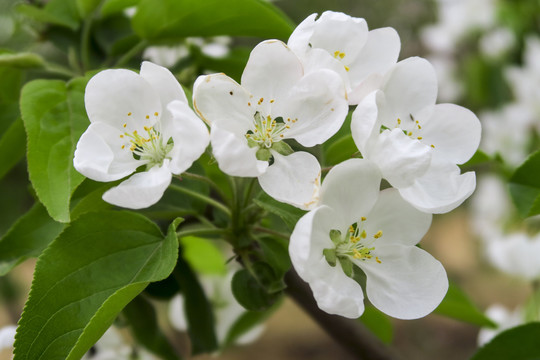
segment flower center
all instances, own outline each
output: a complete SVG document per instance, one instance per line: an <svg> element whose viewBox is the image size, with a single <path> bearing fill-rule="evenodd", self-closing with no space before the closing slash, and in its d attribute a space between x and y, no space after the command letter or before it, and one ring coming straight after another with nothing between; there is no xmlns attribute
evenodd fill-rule
<svg viewBox="0 0 540 360"><path fill-rule="evenodd" d="M144 134L140 134L137 129L131 132L126 132L119 137L124 140L123 144L121 146L122 149L127 149L132 152L133 157L146 163L149 169L155 165L161 165L173 147L174 143L172 138L165 140L162 134L159 130L159 122L152 126L144 126ZM155 117L159 114L155 113ZM147 120L150 116L146 116ZM124 128L127 126L124 123ZM130 116L131 112L127 115Z"/></svg>
<svg viewBox="0 0 540 360"><path fill-rule="evenodd" d="M294 123L298 120L288 118L285 122L281 116L273 119L270 115L264 117L257 111L254 116L253 128L246 133L245 136L250 147L258 147L257 155L257 159L267 161L270 159L271 155L270 149L272 149L283 155L287 155L293 152L291 148L283 142L284 134L290 128L290 124Z"/></svg>
<svg viewBox="0 0 540 360"><path fill-rule="evenodd" d="M402 121L404 120L397 118L396 125L393 127L402 129L405 134L409 137L414 140L415 139L421 141L424 139L421 135L422 131L422 127L419 120L415 119L413 115L409 114L409 120ZM430 144L431 149L436 147L432 144ZM380 130L382 131L387 128L385 128Z"/></svg>
<svg viewBox="0 0 540 360"><path fill-rule="evenodd" d="M329 236L336 247L324 249L323 253L330 266L335 266L338 260L346 275L352 276L353 265L352 260L358 260L367 261L374 260L378 263L382 262L379 257L372 254L375 249L374 242L381 238L383 234L382 230L378 231L369 238L363 224L367 218L362 217L360 222L355 223L350 226L348 232L343 236L339 230L331 230Z"/></svg>
<svg viewBox="0 0 540 360"><path fill-rule="evenodd" d="M338 50L339 51L335 51L333 55L335 59L339 60L343 60L344 59L346 55L345 53ZM345 70L348 72L351 69L348 66L344 65Z"/></svg>

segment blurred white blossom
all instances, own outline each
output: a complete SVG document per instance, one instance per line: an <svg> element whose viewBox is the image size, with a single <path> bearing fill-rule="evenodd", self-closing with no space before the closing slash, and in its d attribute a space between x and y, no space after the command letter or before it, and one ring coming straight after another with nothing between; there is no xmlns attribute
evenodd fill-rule
<svg viewBox="0 0 540 360"><path fill-rule="evenodd" d="M481 346L489 342L493 338L501 332L508 329L519 325L523 323L522 309L518 307L511 311L500 305L496 304L488 308L485 313L487 317L497 324L497 329L487 328L482 328L478 335L478 345Z"/></svg>

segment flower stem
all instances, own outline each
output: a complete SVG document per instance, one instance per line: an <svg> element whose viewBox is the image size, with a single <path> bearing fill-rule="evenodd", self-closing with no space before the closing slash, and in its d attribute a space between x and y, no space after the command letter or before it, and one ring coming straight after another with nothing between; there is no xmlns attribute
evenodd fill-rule
<svg viewBox="0 0 540 360"><path fill-rule="evenodd" d="M206 183L212 187L219 195L223 200L226 200L227 198L220 187L213 181L207 177L201 175L188 172L185 172L181 174L180 178L186 178L188 179L200 181Z"/></svg>
<svg viewBox="0 0 540 360"><path fill-rule="evenodd" d="M171 184L169 188L176 191L190 196L205 202L210 205L220 210L225 214L231 218L231 212L228 207L221 203L205 195L196 192L191 190L177 185Z"/></svg>
<svg viewBox="0 0 540 360"><path fill-rule="evenodd" d="M263 232L266 233L282 238L286 240L289 240L290 236L290 234L287 234L283 233L270 229L260 226L255 226L253 229L257 231Z"/></svg>
<svg viewBox="0 0 540 360"><path fill-rule="evenodd" d="M182 230L177 232L177 235L179 238L189 236L195 236L216 235L222 235L226 232L224 229L218 228L197 228L199 229L194 229Z"/></svg>
<svg viewBox="0 0 540 360"><path fill-rule="evenodd" d="M120 67L125 65L133 57L143 50L147 45L147 41L145 40L141 40L120 58L114 65L114 67Z"/></svg>

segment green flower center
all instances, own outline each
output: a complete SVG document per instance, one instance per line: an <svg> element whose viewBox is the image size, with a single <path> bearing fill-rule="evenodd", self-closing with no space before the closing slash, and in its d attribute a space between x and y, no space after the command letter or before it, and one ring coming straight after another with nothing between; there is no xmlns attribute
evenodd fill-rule
<svg viewBox="0 0 540 360"><path fill-rule="evenodd" d="M255 147L259 149L256 154L258 160L269 161L272 155L270 149L274 150L283 155L290 155L293 151L289 145L282 141L285 135L283 134L290 128L290 124L295 122L298 120L287 119L285 122L281 116L273 119L269 115L264 117L257 111L254 116L253 128L246 133L245 136L250 147Z"/></svg>

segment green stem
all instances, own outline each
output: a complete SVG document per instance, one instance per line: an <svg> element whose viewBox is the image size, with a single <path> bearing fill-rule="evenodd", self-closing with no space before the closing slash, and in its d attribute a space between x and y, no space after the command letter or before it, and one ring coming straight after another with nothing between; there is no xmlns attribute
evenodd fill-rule
<svg viewBox="0 0 540 360"><path fill-rule="evenodd" d="M144 49L147 45L147 41L146 40L142 40L139 42L121 57L114 65L114 67L120 67L125 65L132 57L136 55Z"/></svg>
<svg viewBox="0 0 540 360"><path fill-rule="evenodd" d="M210 205L215 207L215 208L220 210L228 216L231 217L232 215L230 210L226 206L219 202L209 197L188 189L177 185L171 184L169 188L176 191L190 196L205 202Z"/></svg>
<svg viewBox="0 0 540 360"><path fill-rule="evenodd" d="M69 79L77 76L77 74L65 67L61 66L57 64L49 63L45 63L44 68L44 69L47 73L56 75L60 75Z"/></svg>
<svg viewBox="0 0 540 360"><path fill-rule="evenodd" d="M207 228L199 229L201 228L197 229L192 229L179 231L178 230L177 235L179 238L189 236L197 236L220 235L224 235L226 231L224 229L218 228Z"/></svg>
<svg viewBox="0 0 540 360"><path fill-rule="evenodd" d="M200 181L206 183L212 187L219 195L223 200L226 200L227 198L221 189L215 182L208 178L204 176L188 172L183 172L180 176L188 179Z"/></svg>
<svg viewBox="0 0 540 360"><path fill-rule="evenodd" d="M81 38L81 50L80 48L81 56L81 60L83 69L83 73L90 68L90 55L89 57L90 49L90 39L91 29L93 18L93 14L89 14L83 23Z"/></svg>
<svg viewBox="0 0 540 360"><path fill-rule="evenodd" d="M289 240L290 236L290 234L287 234L283 233L270 229L259 226L255 226L253 229L257 231L263 232L266 233L282 238L286 240Z"/></svg>
<svg viewBox="0 0 540 360"><path fill-rule="evenodd" d="M256 182L256 178L252 178L249 183L246 191L243 203L243 208L246 208L248 205L248 203L251 198L255 182Z"/></svg>

